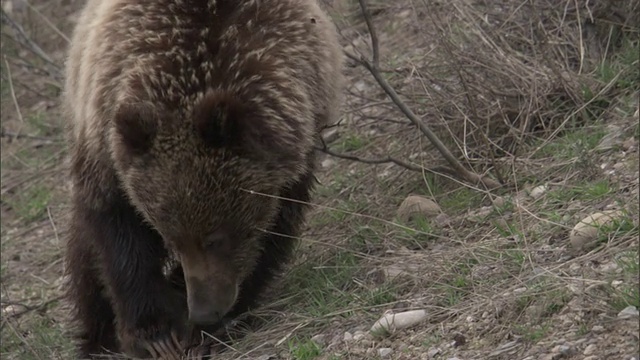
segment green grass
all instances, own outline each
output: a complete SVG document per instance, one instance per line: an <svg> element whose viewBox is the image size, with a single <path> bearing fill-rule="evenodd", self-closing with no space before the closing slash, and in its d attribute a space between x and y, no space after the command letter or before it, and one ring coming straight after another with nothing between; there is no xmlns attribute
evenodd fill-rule
<svg viewBox="0 0 640 360"><path fill-rule="evenodd" d="M315 262L302 264L294 268L289 276L288 285L288 292L295 297L291 302L300 306L302 311L310 316L321 317L347 307L353 298L350 292L355 288L353 277L358 268L358 260L352 253L345 251L337 251L323 264Z"/></svg>
<svg viewBox="0 0 640 360"><path fill-rule="evenodd" d="M309 360L313 359L322 354L322 350L316 343L311 340L306 340L302 341L296 338L297 339L290 340L288 344L289 350L294 359L299 360Z"/></svg>
<svg viewBox="0 0 640 360"><path fill-rule="evenodd" d="M617 258L616 262L622 270L622 280L623 282L620 287L611 289L612 293L611 304L614 310L619 311L628 306L635 306L636 308L640 308L640 293L638 279L638 274L640 273L639 256L638 251L629 251L624 253L623 253ZM635 236L637 237L637 227Z"/></svg>
<svg viewBox="0 0 640 360"><path fill-rule="evenodd" d="M617 189L616 185L612 183L607 179L602 179L571 186L567 186L549 191L547 197L553 203L565 204L571 201L597 201L614 194Z"/></svg>
<svg viewBox="0 0 640 360"><path fill-rule="evenodd" d="M0 353L5 354L12 354L16 359L32 360L51 359L53 354L61 355L62 354L71 354L73 349L67 335L62 328L63 324L60 324L45 316L36 315L30 317L27 323L21 321L20 328L16 327L14 322L4 324L2 331L2 341L0 347ZM28 333L23 333L24 329L28 329ZM57 358L67 358L63 356Z"/></svg>
<svg viewBox="0 0 640 360"><path fill-rule="evenodd" d="M546 144L535 154L534 158L553 158L556 160L563 161L579 159L586 156L596 148L606 133L601 126L597 126L593 123L591 127L585 128L567 129L563 136L559 136Z"/></svg>
<svg viewBox="0 0 640 360"><path fill-rule="evenodd" d="M416 216L407 226L399 229L393 229L390 233L394 241L398 242L398 243L411 249L424 249L428 244L439 240L440 229L436 227L432 224L430 219Z"/></svg>
<svg viewBox="0 0 640 360"><path fill-rule="evenodd" d="M625 38L620 50L616 52L611 58L601 63L596 70L595 77L605 83L609 83L615 80L616 88L631 91L636 91L640 90L640 41L636 38Z"/></svg>
<svg viewBox="0 0 640 360"><path fill-rule="evenodd" d="M522 335L523 339L533 344L538 342L546 336L550 328L550 324L544 324L542 325L533 326L519 325L515 325L514 329L517 334Z"/></svg>
<svg viewBox="0 0 640 360"><path fill-rule="evenodd" d="M2 200L7 202L19 217L28 222L36 221L44 217L47 212L47 207L52 197L52 193L49 186L37 183L15 194L6 196L6 198Z"/></svg>
<svg viewBox="0 0 640 360"><path fill-rule="evenodd" d="M344 152L348 152L355 151L362 148L367 144L367 140L360 136L356 135L347 135L336 146L337 150Z"/></svg>
<svg viewBox="0 0 640 360"><path fill-rule="evenodd" d="M483 198L483 194L467 187L461 187L453 191L442 195L438 200L438 202L442 209L448 214L454 214L472 208L477 208L481 203Z"/></svg>

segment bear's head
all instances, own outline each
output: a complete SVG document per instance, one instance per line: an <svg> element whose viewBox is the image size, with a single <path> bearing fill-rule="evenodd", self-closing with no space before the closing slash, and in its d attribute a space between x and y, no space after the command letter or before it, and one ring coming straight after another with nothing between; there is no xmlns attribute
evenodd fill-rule
<svg viewBox="0 0 640 360"><path fill-rule="evenodd" d="M201 325L218 321L234 305L242 282L254 268L261 251L260 237L268 230L278 214L281 190L308 170L307 159L313 144L313 123L308 113L301 113L297 117L284 105L257 97L245 99L229 92L211 90L203 94L181 110L167 110L166 106L142 102L121 103L114 112L111 136L112 153L123 189L147 222L161 234L167 246L179 259L184 269L190 320Z"/></svg>

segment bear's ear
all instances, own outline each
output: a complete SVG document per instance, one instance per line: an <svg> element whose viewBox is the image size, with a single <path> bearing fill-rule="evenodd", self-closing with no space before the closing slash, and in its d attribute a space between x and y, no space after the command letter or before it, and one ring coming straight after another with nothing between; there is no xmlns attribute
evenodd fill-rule
<svg viewBox="0 0 640 360"><path fill-rule="evenodd" d="M158 111L149 104L122 104L117 108L114 120L116 130L121 140L129 152L137 155L141 155L147 152L151 147L157 132L159 118Z"/></svg>

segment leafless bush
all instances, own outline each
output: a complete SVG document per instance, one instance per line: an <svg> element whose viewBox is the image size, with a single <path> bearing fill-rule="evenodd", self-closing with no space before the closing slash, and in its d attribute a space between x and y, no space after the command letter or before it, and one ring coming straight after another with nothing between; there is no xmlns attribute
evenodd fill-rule
<svg viewBox="0 0 640 360"><path fill-rule="evenodd" d="M414 57L399 66L386 66L388 71L412 80L391 84L405 103L469 166L480 174L491 170L498 178L504 164L521 155L523 146L529 146L532 139L549 140L571 126L582 126L597 118L604 98L605 102L615 93L619 73L608 79L593 75L617 50L631 34L637 38L639 5L634 1L572 1L535 0L524 2L502 2L501 6L458 0L442 3L423 0L413 3L410 31L422 37L422 54L416 61ZM380 51L381 62L408 49L396 48L391 40ZM374 64L377 49L371 49ZM357 51L364 52L363 45Z"/></svg>

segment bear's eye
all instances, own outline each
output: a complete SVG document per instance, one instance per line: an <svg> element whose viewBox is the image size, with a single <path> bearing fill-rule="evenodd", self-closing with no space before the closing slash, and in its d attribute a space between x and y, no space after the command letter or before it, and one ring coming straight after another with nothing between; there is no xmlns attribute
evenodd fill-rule
<svg viewBox="0 0 640 360"><path fill-rule="evenodd" d="M217 231L207 236L204 242L204 248L208 250L220 249L228 246L229 240L228 242L228 237L226 233L222 231Z"/></svg>

